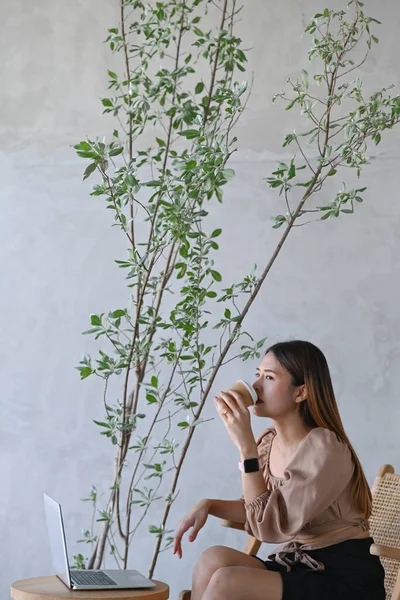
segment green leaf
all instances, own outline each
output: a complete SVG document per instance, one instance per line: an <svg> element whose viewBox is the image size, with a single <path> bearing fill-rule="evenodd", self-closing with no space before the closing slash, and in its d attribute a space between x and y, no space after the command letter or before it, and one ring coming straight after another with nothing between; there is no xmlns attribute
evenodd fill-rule
<svg viewBox="0 0 400 600"><path fill-rule="evenodd" d="M113 107L113 104L111 100L107 98L100 99L103 105L103 106L108 107Z"/></svg>
<svg viewBox="0 0 400 600"><path fill-rule="evenodd" d="M160 534L162 532L161 528L158 527L153 525L149 525L148 529L150 534L151 533Z"/></svg>
<svg viewBox="0 0 400 600"><path fill-rule="evenodd" d="M210 176L209 178L207 178L204 186L204 190L207 192L210 192L213 188L213 181Z"/></svg>
<svg viewBox="0 0 400 600"><path fill-rule="evenodd" d="M201 93L204 89L204 87L205 87L203 82L198 82L195 88L195 94L197 94Z"/></svg>
<svg viewBox="0 0 400 600"><path fill-rule="evenodd" d="M284 142L282 145L282 147L286 147L288 145L295 139L295 135L293 134L290 134L286 135Z"/></svg>
<svg viewBox="0 0 400 600"><path fill-rule="evenodd" d="M86 378L92 374L93 372L91 368L89 367L85 367L80 370L80 375L82 380Z"/></svg>
<svg viewBox="0 0 400 600"><path fill-rule="evenodd" d="M216 271L211 269L210 272L214 280L218 282L222 281L222 277L220 273Z"/></svg>
<svg viewBox="0 0 400 600"><path fill-rule="evenodd" d="M279 215L270 218L276 223L274 223L273 228L276 229L280 228L286 221L286 217L283 215Z"/></svg>
<svg viewBox="0 0 400 600"><path fill-rule="evenodd" d="M79 144L74 146L74 149L79 150L79 149L87 151L90 151L91 149L91 147L89 143L85 141L83 141Z"/></svg>
<svg viewBox="0 0 400 600"><path fill-rule="evenodd" d="M123 152L123 148L122 146L120 147L110 149L109 154L109 156L116 156L122 153Z"/></svg>
<svg viewBox="0 0 400 600"><path fill-rule="evenodd" d="M178 274L177 275L177 279L181 279L183 278L185 274L187 269L187 265L185 263L181 268Z"/></svg>
<svg viewBox="0 0 400 600"><path fill-rule="evenodd" d="M84 158L88 158L95 159L96 157L96 156L95 152L91 151L80 151L78 150L77 152L78 156Z"/></svg>
<svg viewBox="0 0 400 600"><path fill-rule="evenodd" d="M96 326L101 326L102 324L101 319L98 315L92 314L90 317L91 325Z"/></svg>
<svg viewBox="0 0 400 600"><path fill-rule="evenodd" d="M309 80L307 71L303 69L301 69L301 74L304 86L307 90L309 86Z"/></svg>
<svg viewBox="0 0 400 600"><path fill-rule="evenodd" d="M212 233L210 237L213 238L217 237L222 233L222 229L220 227L219 229L215 229Z"/></svg>
<svg viewBox="0 0 400 600"><path fill-rule="evenodd" d="M96 166L97 166L95 162L91 163L90 163L85 170L83 178L83 180L85 180L96 170Z"/></svg>
<svg viewBox="0 0 400 600"><path fill-rule="evenodd" d="M200 131L195 129L189 129L178 133L187 139L194 139L200 136Z"/></svg>
<svg viewBox="0 0 400 600"><path fill-rule="evenodd" d="M311 136L307 142L308 145L312 144L319 134L319 130L317 128L317 131Z"/></svg>
<svg viewBox="0 0 400 600"><path fill-rule="evenodd" d="M381 139L381 134L378 132L377 132L374 137L373 139L376 145L378 145L380 143Z"/></svg>
<svg viewBox="0 0 400 600"><path fill-rule="evenodd" d="M109 429L110 429L110 424L104 422L96 421L98 420L93 420L93 422L99 426Z"/></svg>
<svg viewBox="0 0 400 600"><path fill-rule="evenodd" d="M192 423L192 427L195 427L201 424L202 423L209 421L211 421L214 419L203 419L201 418L196 420Z"/></svg>
<svg viewBox="0 0 400 600"><path fill-rule="evenodd" d="M234 177L235 176L235 172L233 169L229 168L225 169L223 169L222 174L224 178L227 182L231 181Z"/></svg>
<svg viewBox="0 0 400 600"><path fill-rule="evenodd" d="M99 333L97 332L102 331L102 328L100 327L95 327L88 330L82 332L82 335L87 335L95 333Z"/></svg>
<svg viewBox="0 0 400 600"><path fill-rule="evenodd" d="M286 106L285 110L287 111L291 109L297 101L297 98L294 99L294 100L290 102L288 106Z"/></svg>

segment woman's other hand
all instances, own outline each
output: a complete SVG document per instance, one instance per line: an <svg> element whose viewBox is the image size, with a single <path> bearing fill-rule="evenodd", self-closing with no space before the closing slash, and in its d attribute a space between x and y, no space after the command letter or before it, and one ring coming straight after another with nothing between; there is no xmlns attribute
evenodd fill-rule
<svg viewBox="0 0 400 600"><path fill-rule="evenodd" d="M195 504L188 512L179 524L174 537L173 554L177 553L179 558L182 558L182 550L181 541L184 534L187 531L192 527L193 528L189 536L189 541L191 542L195 540L199 531L205 524L207 520L209 512L209 501L205 499Z"/></svg>

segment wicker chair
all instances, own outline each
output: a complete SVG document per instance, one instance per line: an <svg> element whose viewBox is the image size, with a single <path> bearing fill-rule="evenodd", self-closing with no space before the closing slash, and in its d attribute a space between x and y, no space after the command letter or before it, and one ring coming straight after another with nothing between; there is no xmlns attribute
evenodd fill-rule
<svg viewBox="0 0 400 600"><path fill-rule="evenodd" d="M373 503L373 509L370 521L370 530L375 543L371 547L371 553L379 556L385 571L386 600L400 600L400 475L394 473L394 468L390 465L384 465L380 470L372 487Z"/></svg>
<svg viewBox="0 0 400 600"><path fill-rule="evenodd" d="M400 600L400 475L394 473L394 468L390 465L384 465L380 470L372 487L373 503L373 509L370 521L370 530L375 543L371 547L371 554L379 556L385 571L386 600ZM244 551L248 555L257 554L261 544L259 540L249 535ZM227 527L244 531L243 523L221 520L221 525ZM179 600L191 600L191 590L183 590L179 596Z"/></svg>

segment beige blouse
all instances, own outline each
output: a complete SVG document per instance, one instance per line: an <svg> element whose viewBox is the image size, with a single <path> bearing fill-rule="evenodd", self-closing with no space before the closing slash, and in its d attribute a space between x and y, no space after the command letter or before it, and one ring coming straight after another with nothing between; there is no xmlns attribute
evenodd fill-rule
<svg viewBox="0 0 400 600"><path fill-rule="evenodd" d="M260 464L268 490L248 504L241 496L246 512L245 530L251 535L263 542L272 543L281 543L270 556L289 569L294 562L302 562L313 570L323 570L323 565L307 555L304 551L322 548L351 539L368 536L369 525L360 512L352 507L350 499L351 479L354 469L354 465L349 447L338 439L333 431L321 427L311 430L300 443L295 454L285 469L283 478L273 477L269 469L269 458L272 441L276 434L275 429L269 428L256 440Z"/></svg>

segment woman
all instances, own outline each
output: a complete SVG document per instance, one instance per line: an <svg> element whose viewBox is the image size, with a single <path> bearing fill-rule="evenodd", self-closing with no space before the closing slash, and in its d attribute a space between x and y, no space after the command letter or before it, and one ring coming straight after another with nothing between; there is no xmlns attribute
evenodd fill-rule
<svg viewBox="0 0 400 600"><path fill-rule="evenodd" d="M381 600L385 598L384 571L378 557L370 555L371 540L368 521L371 511L371 494L359 460L345 433L336 403L328 366L323 353L313 344L303 341L290 341L275 344L268 349L257 371L253 386L259 399L253 408L254 415L272 419L274 427L266 430L256 441L252 432L249 412L238 393L232 391L215 396L214 402L231 439L239 450L242 475L243 497L238 501L229 501L205 499L196 504L180 523L174 541L174 553L182 557L181 538L191 526L189 541L194 540L210 514L223 519L245 523L246 531L263 542L280 544L265 561L224 546L214 546L203 553L194 570L191 600Z"/></svg>

